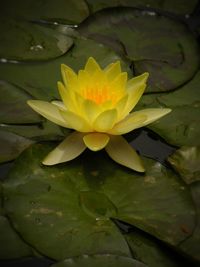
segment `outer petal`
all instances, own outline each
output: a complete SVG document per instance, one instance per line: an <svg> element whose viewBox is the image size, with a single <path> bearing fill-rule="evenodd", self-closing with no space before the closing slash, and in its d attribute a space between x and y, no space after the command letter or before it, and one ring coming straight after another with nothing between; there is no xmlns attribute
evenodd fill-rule
<svg viewBox="0 0 200 267"><path fill-rule="evenodd" d="M145 88L146 88L146 84L141 84L143 85L140 85L133 90L129 92L128 93L128 97L127 104L124 110L124 116L126 116L136 105L144 92Z"/></svg>
<svg viewBox="0 0 200 267"><path fill-rule="evenodd" d="M92 133L85 135L83 138L83 140L85 144L89 149L93 151L97 151L102 149L108 144L109 140L110 139L108 135L103 133Z"/></svg>
<svg viewBox="0 0 200 267"><path fill-rule="evenodd" d="M63 102L67 109L72 110L74 110L75 106L76 106L75 101L75 97L73 92L69 89L64 86L63 83L59 82L57 84L59 93Z"/></svg>
<svg viewBox="0 0 200 267"><path fill-rule="evenodd" d="M69 126L68 128L70 128L76 130L80 132L89 132L93 130L86 120L82 117L74 113L73 112L60 110L60 112L62 116Z"/></svg>
<svg viewBox="0 0 200 267"><path fill-rule="evenodd" d="M92 74L96 72L97 71L101 70L100 66L99 65L93 57L89 57L89 58L86 63L85 67L85 71L86 71L90 74Z"/></svg>
<svg viewBox="0 0 200 267"><path fill-rule="evenodd" d="M148 108L150 109L145 109L131 113L136 115L138 116L143 115L147 116L146 120L144 121L140 127L146 126L147 125L155 121L171 112L171 109L169 108Z"/></svg>
<svg viewBox="0 0 200 267"><path fill-rule="evenodd" d="M142 127L143 123L147 118L147 116L143 114L139 114L131 113L126 118L115 125L114 126L110 131L109 129L109 133L113 135L121 135L129 132L135 129Z"/></svg>
<svg viewBox="0 0 200 267"><path fill-rule="evenodd" d="M64 82L66 86L71 88L75 90L77 90L78 84L77 74L68 66L64 64L61 64L61 71L63 79Z"/></svg>
<svg viewBox="0 0 200 267"><path fill-rule="evenodd" d="M75 158L81 154L86 148L86 147L83 141L83 136L84 134L76 132L74 132L69 136L62 142L52 151L51 151L43 161L42 163L45 165L52 165L64 162L69 161Z"/></svg>
<svg viewBox="0 0 200 267"><path fill-rule="evenodd" d="M147 78L148 80L149 73L146 72L141 75L135 77L131 79L127 82L127 90L130 91L134 90L138 87L144 84L146 84Z"/></svg>
<svg viewBox="0 0 200 267"><path fill-rule="evenodd" d="M108 144L105 149L106 149L107 152L112 159L120 164L125 166L133 170L135 170L139 172L144 172L145 170L143 166L142 162L140 158L136 152L128 143L122 136L111 136Z"/></svg>
<svg viewBox="0 0 200 267"><path fill-rule="evenodd" d="M117 113L116 109L111 109L103 112L97 117L93 124L94 130L98 132L106 132L111 129L112 129L116 121L117 117Z"/></svg>
<svg viewBox="0 0 200 267"><path fill-rule="evenodd" d="M35 100L28 100L27 102L29 106L41 115L47 119L61 126L68 128L69 126L69 125L64 119L61 115L60 112L59 108L55 105L51 103L45 101Z"/></svg>
<svg viewBox="0 0 200 267"><path fill-rule="evenodd" d="M51 101L52 104L56 106L60 109L65 110L67 110L63 102L61 101L53 100L55 101Z"/></svg>
<svg viewBox="0 0 200 267"><path fill-rule="evenodd" d="M121 72L121 70L120 61L116 61L118 62L112 63L105 69L104 70L106 74L108 81L110 81L114 80L114 78L118 76Z"/></svg>

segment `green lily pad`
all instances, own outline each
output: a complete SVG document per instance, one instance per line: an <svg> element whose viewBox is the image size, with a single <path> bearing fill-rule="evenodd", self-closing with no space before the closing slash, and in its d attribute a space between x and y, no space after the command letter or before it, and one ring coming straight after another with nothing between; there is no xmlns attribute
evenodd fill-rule
<svg viewBox="0 0 200 267"><path fill-rule="evenodd" d="M37 114L28 106L26 102L27 100L31 99L31 96L19 88L8 83L4 81L0 81L0 122L3 123L11 123L15 124L24 123L38 123L42 121L42 117L41 117Z"/></svg>
<svg viewBox="0 0 200 267"><path fill-rule="evenodd" d="M32 144L35 143L31 140L15 134L0 130L0 148L1 146L0 155L0 163L10 161L18 157L23 150L24 150Z"/></svg>
<svg viewBox="0 0 200 267"><path fill-rule="evenodd" d="M172 171L151 160L144 160L147 171L146 175L141 175L120 166L116 164L103 153L92 153L88 151L72 162L51 167L42 166L40 162L52 148L52 146L38 144L25 151L16 161L15 165L4 185L4 191L7 198L5 202L5 209L16 228L27 242L33 246L41 253L55 259L63 259L84 254L112 253L112 254L129 256L129 250L123 237L110 218L115 218L132 224L172 245L176 245L192 234L195 222L193 204L187 189ZM187 233L183 231L183 227L190 229Z"/></svg>
<svg viewBox="0 0 200 267"><path fill-rule="evenodd" d="M2 1L1 10L1 15L19 18L24 18L30 20L44 20L56 22L59 20L60 21L68 23L79 23L83 20L89 15L89 11L87 6L84 0L56 0L58 1L50 0L35 1L33 0L22 0L14 1L10 0Z"/></svg>
<svg viewBox="0 0 200 267"><path fill-rule="evenodd" d="M158 133L162 137L169 143L173 145L180 146L193 146L200 145L200 141L199 137L200 133L200 98L199 91L200 75L199 71L192 80L188 83L176 91L165 94L155 94L143 96L137 105L136 109L148 108L152 107L165 108L171 108L173 111L166 116L147 126L152 130Z"/></svg>
<svg viewBox="0 0 200 267"><path fill-rule="evenodd" d="M188 147L184 146L179 149L168 158L168 160L172 166L180 175L187 184L189 184L200 180L200 146L196 147Z"/></svg>
<svg viewBox="0 0 200 267"><path fill-rule="evenodd" d="M10 259L23 257L32 255L30 247L23 242L22 240L10 224L9 220L4 216L4 213L2 207L2 201L1 203L3 193L2 190L2 186L0 182L0 242L1 246L0 253L0 259Z"/></svg>
<svg viewBox="0 0 200 267"><path fill-rule="evenodd" d="M186 240L181 244L179 248L186 254L191 257L192 256L195 261L196 259L199 263L200 261L199 247L200 241L200 183L198 182L191 184L191 191L196 208L197 212L197 215L196 226L193 233L191 237ZM184 230L187 231L187 228Z"/></svg>
<svg viewBox="0 0 200 267"><path fill-rule="evenodd" d="M85 64L87 59L92 56L104 67L110 63L118 60L122 60L122 66L124 70L130 73L129 64L128 60L124 60L114 52L108 48L91 40L83 39L77 39L75 42L74 47L66 54L54 60L47 62L31 64L26 63L22 64L12 64L4 63L0 64L0 79L3 79L22 88L37 99L50 100L57 98L58 99L60 98L58 94L57 87L57 81L61 79L61 70L60 68L62 63L66 64L70 66L77 71L82 68Z"/></svg>
<svg viewBox="0 0 200 267"><path fill-rule="evenodd" d="M166 0L162 1L158 0L133 0L135 1L129 0L108 0L110 1L102 0L94 0L96 1L91 0L87 0L88 3L90 8L94 13L98 10L109 7L118 6L139 7L145 7L149 8L149 7L167 11L172 12L178 14L191 14L198 2L198 0L187 1L173 0Z"/></svg>
<svg viewBox="0 0 200 267"><path fill-rule="evenodd" d="M131 258L121 256L113 255L105 254L107 255L102 254L100 255L94 255L90 256L88 255L84 255L80 257L70 258L56 264L53 264L52 267L78 267L82 266L83 267L103 267L101 266L110 267L148 267L142 263Z"/></svg>
<svg viewBox="0 0 200 267"><path fill-rule="evenodd" d="M105 215L99 218L96 214L92 215L79 204L87 187L78 177L82 177L81 173L81 165L77 168L72 168L66 172L65 166L49 168L44 167L40 164L40 160L45 156L50 147L46 146L38 145L27 151L28 161L17 160L16 168L6 181L5 188L6 195L8 199L5 201L6 209L15 225L16 229L20 232L25 240L36 248L41 253L52 258L60 260L66 258L84 254L107 253L129 256L129 249L126 242L113 222ZM97 210L107 209L110 211L111 203L104 197L103 207L99 207ZM96 201L100 203L101 199L97 192ZM29 170L25 167L30 163ZM20 174L20 168L24 174ZM28 162L31 158L33 162ZM88 197L84 195L84 200Z"/></svg>
<svg viewBox="0 0 200 267"><path fill-rule="evenodd" d="M1 31L0 40L0 57L2 62L6 62L7 60L22 61L31 61L46 60L54 58L62 55L66 53L72 45L73 41L69 36L63 35L52 29L31 23L27 22L8 19L6 18L0 20L0 33Z"/></svg>
<svg viewBox="0 0 200 267"><path fill-rule="evenodd" d="M181 85L190 79L198 69L199 59L198 44L194 37L185 25L168 17L145 11L132 8L119 7L119 8L108 9L100 11L91 16L80 25L78 29L80 33L87 37L107 45L116 51L126 56L134 62L134 69L137 75L146 71L150 72L149 85L146 91L151 92L170 91Z"/></svg>
<svg viewBox="0 0 200 267"><path fill-rule="evenodd" d="M157 242L149 236L145 235L146 234L138 231L139 230L135 230L130 233L125 235L127 241L132 251L132 253L136 259L145 263L149 267L182 267L182 264L179 264L177 259L176 259L172 256L175 256L169 252L169 251L164 245Z"/></svg>
<svg viewBox="0 0 200 267"><path fill-rule="evenodd" d="M7 131L18 135L27 138L31 139L35 141L54 141L63 139L63 137L67 136L70 131L69 129L60 127L57 125L47 120L44 120L43 122L39 124L23 125L1 124L0 126L0 130Z"/></svg>

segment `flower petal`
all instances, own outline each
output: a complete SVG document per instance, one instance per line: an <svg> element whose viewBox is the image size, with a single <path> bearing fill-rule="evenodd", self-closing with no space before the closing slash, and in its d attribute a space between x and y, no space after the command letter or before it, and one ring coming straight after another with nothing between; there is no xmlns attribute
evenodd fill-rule
<svg viewBox="0 0 200 267"><path fill-rule="evenodd" d="M118 123L110 130L108 132L113 135L121 135L129 132L135 129L139 128L143 126L143 122L147 119L147 116L143 114L135 114L136 112L129 114L127 117Z"/></svg>
<svg viewBox="0 0 200 267"><path fill-rule="evenodd" d="M131 79L127 82L127 90L130 91L137 89L137 87L142 86L140 85L146 84L146 82L149 76L149 73L146 72L141 75L135 77Z"/></svg>
<svg viewBox="0 0 200 267"><path fill-rule="evenodd" d="M170 112L171 112L171 109L167 108L160 108L162 109L156 108L149 108L151 109L146 109L130 113L126 118L115 125L109 132L111 134L115 135L119 135L127 133L133 130L138 128L143 127L166 115Z"/></svg>
<svg viewBox="0 0 200 267"><path fill-rule="evenodd" d="M62 116L69 126L67 127L73 129L80 132L89 132L93 130L86 120L82 117L70 111L65 110L67 111L60 110L60 112Z"/></svg>
<svg viewBox="0 0 200 267"><path fill-rule="evenodd" d="M75 158L81 154L86 148L85 143L84 145L83 138L84 134L82 133L74 132L70 135L59 144L54 150L49 153L43 161L42 163L45 165L53 165L64 162L69 161Z"/></svg>
<svg viewBox="0 0 200 267"><path fill-rule="evenodd" d="M129 168L133 170L135 170L139 172L144 172L145 170L143 166L142 162L140 158L136 152L128 143L122 136L111 136L108 144L105 149L110 157L115 161L120 164Z"/></svg>
<svg viewBox="0 0 200 267"><path fill-rule="evenodd" d="M63 102L61 101L53 100L55 101L51 101L51 103L59 108L59 109L66 110L66 108Z"/></svg>
<svg viewBox="0 0 200 267"><path fill-rule="evenodd" d="M124 109L127 103L128 97L128 95L126 95L120 99L116 104L115 107L117 111L118 115L118 121L122 120L123 119Z"/></svg>
<svg viewBox="0 0 200 267"><path fill-rule="evenodd" d="M75 104L74 100L74 96L73 92L68 89L64 86L62 82L58 82L57 84L59 93L63 102L67 109L72 110L74 110Z"/></svg>
<svg viewBox="0 0 200 267"><path fill-rule="evenodd" d="M149 75L147 72L139 76L133 78L127 82L127 84L126 88L129 96L126 107L125 108L124 113L125 111L124 116L125 116L135 107L142 95L143 94L146 87L146 82Z"/></svg>
<svg viewBox="0 0 200 267"><path fill-rule="evenodd" d="M104 70L104 71L106 74L108 81L110 81L114 80L114 78L118 76L121 72L121 70L120 61L116 61L118 62L112 63L105 69Z"/></svg>
<svg viewBox="0 0 200 267"><path fill-rule="evenodd" d="M83 138L83 140L85 144L89 149L93 151L97 151L102 149L108 144L109 140L110 139L108 135L103 133L92 133L85 135Z"/></svg>
<svg viewBox="0 0 200 267"><path fill-rule="evenodd" d="M86 63L85 67L85 71L86 71L90 74L92 74L96 72L97 71L101 70L100 66L99 65L93 57L89 57L89 58Z"/></svg>
<svg viewBox="0 0 200 267"><path fill-rule="evenodd" d="M64 127L68 128L69 126L68 124L61 115L60 112L59 108L55 105L51 103L45 101L35 100L28 100L27 102L30 107L44 117L49 120L63 127Z"/></svg>
<svg viewBox="0 0 200 267"><path fill-rule="evenodd" d="M116 121L117 117L117 113L116 109L111 109L103 112L97 117L93 124L94 130L98 132L106 132L111 129L112 129Z"/></svg>
<svg viewBox="0 0 200 267"><path fill-rule="evenodd" d="M101 110L100 106L98 105L94 102L90 100L84 100L83 105L83 109L87 118L89 122L93 123L93 122L97 117L100 114Z"/></svg>
<svg viewBox="0 0 200 267"><path fill-rule="evenodd" d="M150 109L145 109L131 113L137 115L137 116L144 115L147 117L140 127L142 127L147 125L155 121L171 112L171 109L169 108L148 108Z"/></svg>
<svg viewBox="0 0 200 267"><path fill-rule="evenodd" d="M75 90L77 90L78 84L78 78L76 73L68 66L64 64L61 64L61 71L64 83L65 83L65 86L69 87Z"/></svg>

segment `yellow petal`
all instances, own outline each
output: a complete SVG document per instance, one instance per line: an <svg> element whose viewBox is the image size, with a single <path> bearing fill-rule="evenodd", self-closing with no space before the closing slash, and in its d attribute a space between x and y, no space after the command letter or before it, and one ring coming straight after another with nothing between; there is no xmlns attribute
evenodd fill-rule
<svg viewBox="0 0 200 267"><path fill-rule="evenodd" d="M70 110L74 110L75 106L76 106L74 100L74 96L73 92L72 92L63 85L63 83L59 82L57 84L59 93L63 102L66 107L66 109Z"/></svg>
<svg viewBox="0 0 200 267"><path fill-rule="evenodd" d="M99 65L93 57L89 57L88 61L86 63L85 67L85 71L86 71L90 74L92 74L96 72L97 71L101 70L100 66Z"/></svg>
<svg viewBox="0 0 200 267"><path fill-rule="evenodd" d="M66 86L71 88L75 90L78 90L78 83L77 74L68 66L64 64L61 64L61 71L63 79L64 82Z"/></svg>
<svg viewBox="0 0 200 267"><path fill-rule="evenodd" d="M143 114L137 114L137 112L136 112L129 114L127 117L118 123L110 130L108 132L113 135L121 135L129 132L135 129L139 128L143 126L143 122L147 119L147 115Z"/></svg>
<svg viewBox="0 0 200 267"><path fill-rule="evenodd" d="M67 128L69 127L68 123L64 120L60 113L60 112L59 108L55 105L47 102L46 101L34 100L28 100L27 102L30 107L44 117L49 120L59 125Z"/></svg>
<svg viewBox="0 0 200 267"><path fill-rule="evenodd" d="M140 172L144 172L145 170L143 166L142 162L140 158L136 152L128 143L122 136L110 136L110 140L108 144L105 149L110 157L115 161L118 163L131 169Z"/></svg>
<svg viewBox="0 0 200 267"><path fill-rule="evenodd" d="M97 117L100 114L101 110L100 106L98 105L94 102L90 100L85 100L83 103L83 109L87 118L89 122L93 123L93 122Z"/></svg>
<svg viewBox="0 0 200 267"><path fill-rule="evenodd" d="M169 108L148 108L150 109L145 109L131 113L134 114L137 116L144 115L146 116L146 118L140 127L146 126L147 125L155 121L171 112L171 109Z"/></svg>
<svg viewBox="0 0 200 267"><path fill-rule="evenodd" d="M128 97L128 95L126 95L120 99L116 104L115 107L117 111L118 115L118 121L123 119L124 110L127 103Z"/></svg>
<svg viewBox="0 0 200 267"><path fill-rule="evenodd" d="M111 81L115 79L115 77L117 77L121 72L121 70L120 61L116 61L118 62L112 63L105 69L104 70L106 74L108 81Z"/></svg>
<svg viewBox="0 0 200 267"><path fill-rule="evenodd" d="M111 89L112 88L114 92L117 91L123 92L125 88L127 80L127 74L126 72L122 72L124 73L120 73L110 84Z"/></svg>
<svg viewBox="0 0 200 267"><path fill-rule="evenodd" d="M96 119L93 124L94 130L98 132L106 132L111 129L112 129L116 121L117 117L117 113L116 109L110 109L112 110L107 110L101 113Z"/></svg>
<svg viewBox="0 0 200 267"><path fill-rule="evenodd" d="M99 133L92 133L85 135L83 138L83 140L85 144L89 149L93 151L97 151L103 149L108 143L110 138L109 137L107 134Z"/></svg>
<svg viewBox="0 0 200 267"><path fill-rule="evenodd" d="M135 77L131 79L127 82L127 90L130 91L137 89L137 87L142 85L145 84L146 84L146 82L149 76L149 73L146 72L141 75Z"/></svg>
<svg viewBox="0 0 200 267"><path fill-rule="evenodd" d="M74 113L73 112L60 110L60 112L63 118L67 123L69 125L68 128L70 128L80 132L89 132L93 130L86 120L82 117Z"/></svg>
<svg viewBox="0 0 200 267"><path fill-rule="evenodd" d="M109 132L111 134L115 135L119 135L127 133L133 130L138 128L143 127L155 121L171 112L171 109L167 108L161 108L163 109L155 108L149 108L151 109L146 109L130 113L126 118L115 125Z"/></svg>
<svg viewBox="0 0 200 267"><path fill-rule="evenodd" d="M66 108L63 102L61 101L53 100L55 101L51 101L51 103L59 108L59 109L66 110Z"/></svg>
<svg viewBox="0 0 200 267"><path fill-rule="evenodd" d="M136 105L144 92L145 88L146 88L146 84L142 84L144 85L141 85L136 88L130 92L128 93L128 97L127 104L124 111L124 116L128 114Z"/></svg>
<svg viewBox="0 0 200 267"><path fill-rule="evenodd" d="M64 162L69 161L75 158L81 154L86 148L85 143L84 145L83 138L84 134L76 132L74 132L58 145L54 150L49 153L43 161L42 163L45 165L53 165Z"/></svg>

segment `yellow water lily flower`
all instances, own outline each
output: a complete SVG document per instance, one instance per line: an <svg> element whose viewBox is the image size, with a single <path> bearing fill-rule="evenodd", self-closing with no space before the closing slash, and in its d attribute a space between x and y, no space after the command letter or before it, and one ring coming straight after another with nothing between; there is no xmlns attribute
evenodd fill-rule
<svg viewBox="0 0 200 267"><path fill-rule="evenodd" d="M119 61L112 63L102 70L94 58L90 57L87 62L84 69L80 70L77 75L70 67L63 64L61 67L62 75L64 83L58 81L58 88L62 101L52 101L51 103L38 100L29 100L28 103L33 109L47 119L61 126L76 130L71 134L52 151L47 156L43 161L43 165L52 165L72 160L81 154L87 148L93 151L97 151L104 148L111 158L120 164L139 172L145 172L141 159L136 152L121 135L146 125L160 118L170 112L171 110L167 108L151 108L133 112L132 111L145 90L148 72L128 80L126 72L122 72Z"/></svg>

